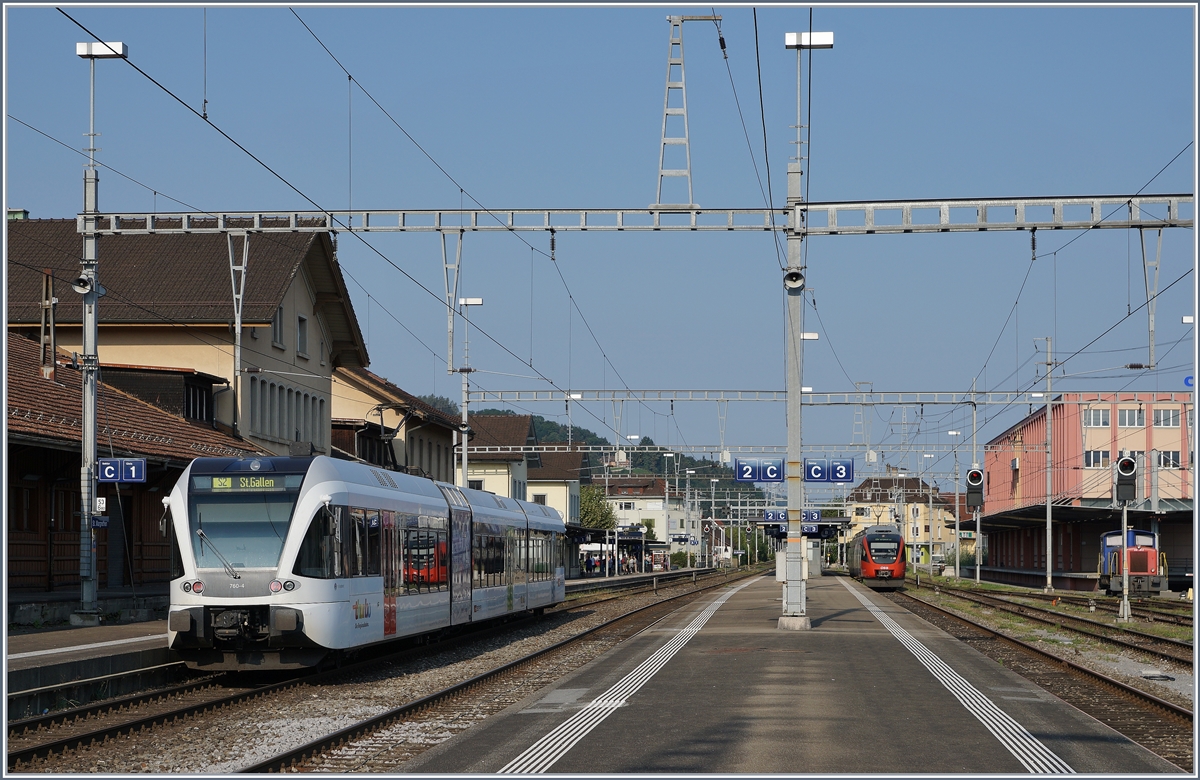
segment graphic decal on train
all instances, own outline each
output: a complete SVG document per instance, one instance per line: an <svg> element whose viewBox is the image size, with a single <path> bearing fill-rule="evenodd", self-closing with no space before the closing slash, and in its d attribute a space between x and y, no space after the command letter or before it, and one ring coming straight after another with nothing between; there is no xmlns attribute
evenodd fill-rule
<svg viewBox="0 0 1200 780"><path fill-rule="evenodd" d="M371 613L371 606L369 601L356 601L353 606L354 615L356 620L362 620L370 617Z"/></svg>

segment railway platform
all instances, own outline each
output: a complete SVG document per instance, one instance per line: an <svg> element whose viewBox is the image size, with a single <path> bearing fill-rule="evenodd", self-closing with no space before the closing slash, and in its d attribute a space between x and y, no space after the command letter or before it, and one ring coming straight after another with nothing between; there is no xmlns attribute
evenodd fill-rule
<svg viewBox="0 0 1200 780"><path fill-rule="evenodd" d="M822 774L992 773L1169 773L1181 770L845 576L813 577L807 586L811 631L783 631L777 627L781 611L779 584L769 575L734 584L696 602L480 726L464 732L405 764L405 773L787 773Z"/></svg>

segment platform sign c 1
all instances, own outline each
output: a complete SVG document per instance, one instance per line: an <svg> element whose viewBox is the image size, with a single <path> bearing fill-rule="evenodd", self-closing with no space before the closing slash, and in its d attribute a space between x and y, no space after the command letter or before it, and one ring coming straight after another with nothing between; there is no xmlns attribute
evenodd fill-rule
<svg viewBox="0 0 1200 780"><path fill-rule="evenodd" d="M146 462L144 458L125 459L107 458L98 459L98 466L97 481L103 483L144 483L146 479Z"/></svg>

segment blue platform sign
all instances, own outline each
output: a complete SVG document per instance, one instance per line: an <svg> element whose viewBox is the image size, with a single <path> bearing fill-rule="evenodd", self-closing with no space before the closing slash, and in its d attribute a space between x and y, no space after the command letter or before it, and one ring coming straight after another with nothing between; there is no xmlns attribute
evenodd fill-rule
<svg viewBox="0 0 1200 780"><path fill-rule="evenodd" d="M828 469L828 463L827 459L804 459L804 480L810 482L829 482Z"/></svg>
<svg viewBox="0 0 1200 780"><path fill-rule="evenodd" d="M116 459L112 458L106 459L101 458L98 462L98 472L97 481L103 483L127 483L134 482L143 484L146 480L146 459Z"/></svg>
<svg viewBox="0 0 1200 780"><path fill-rule="evenodd" d="M854 479L854 463L853 459L834 459L830 461L829 478L831 482L852 482Z"/></svg>
<svg viewBox="0 0 1200 780"><path fill-rule="evenodd" d="M1184 381L1183 382L1185 387L1191 388L1195 388L1194 375L1189 375L1184 377Z"/></svg>
<svg viewBox="0 0 1200 780"><path fill-rule="evenodd" d="M816 523L820 521L821 517L821 510L802 510L802 522L807 523Z"/></svg>
<svg viewBox="0 0 1200 780"><path fill-rule="evenodd" d="M802 524L801 529L802 534L806 536L811 536L819 534L819 529L817 525L813 524Z"/></svg>
<svg viewBox="0 0 1200 780"><path fill-rule="evenodd" d="M737 458L735 461L735 477L736 481L749 482L755 482L759 481L760 469L760 463L758 458Z"/></svg>
<svg viewBox="0 0 1200 780"><path fill-rule="evenodd" d="M779 510L764 510L764 521L769 522L787 522L787 511L781 509Z"/></svg>
<svg viewBox="0 0 1200 780"><path fill-rule="evenodd" d="M736 458L735 463L735 480L745 482L782 482L784 478L783 459L771 458Z"/></svg>

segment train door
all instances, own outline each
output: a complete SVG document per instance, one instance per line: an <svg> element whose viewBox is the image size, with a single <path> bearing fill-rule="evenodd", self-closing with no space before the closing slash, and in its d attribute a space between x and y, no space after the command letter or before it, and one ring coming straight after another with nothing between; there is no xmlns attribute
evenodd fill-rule
<svg viewBox="0 0 1200 780"><path fill-rule="evenodd" d="M472 517L470 507L462 493L452 485L439 485L447 499L450 509L450 582L451 604L451 626L472 621L472 561L471 557L472 545Z"/></svg>
<svg viewBox="0 0 1200 780"><path fill-rule="evenodd" d="M382 540L382 571L384 582L384 636L395 636L397 629L397 599L402 583L402 569L400 557L400 546L397 536L399 532L397 526L395 512L391 510L382 510L383 535Z"/></svg>

